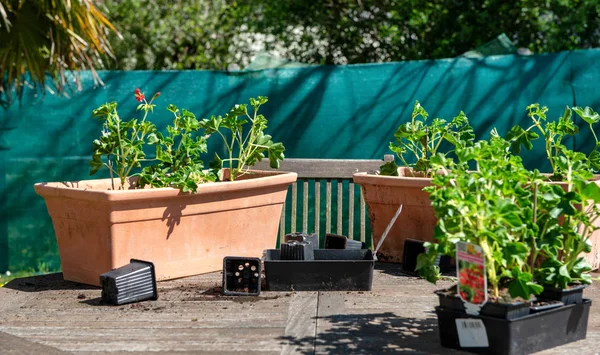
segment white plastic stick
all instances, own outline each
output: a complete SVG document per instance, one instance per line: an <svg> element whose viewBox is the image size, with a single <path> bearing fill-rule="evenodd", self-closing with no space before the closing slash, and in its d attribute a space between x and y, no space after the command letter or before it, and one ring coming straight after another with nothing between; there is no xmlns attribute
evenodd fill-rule
<svg viewBox="0 0 600 355"><path fill-rule="evenodd" d="M383 242L386 238L389 232L396 221L402 210L403 206L404 205L400 205L398 209L390 222L387 226L378 244L375 249L374 254L374 259L377 260L377 256L376 258L377 253Z"/></svg>

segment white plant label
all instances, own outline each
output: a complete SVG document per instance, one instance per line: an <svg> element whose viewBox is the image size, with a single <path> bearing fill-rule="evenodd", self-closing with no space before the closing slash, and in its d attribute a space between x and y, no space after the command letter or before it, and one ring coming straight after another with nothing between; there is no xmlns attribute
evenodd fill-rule
<svg viewBox="0 0 600 355"><path fill-rule="evenodd" d="M456 319L456 324L457 330L460 346L464 348L471 347L489 347L489 344L485 327L484 322L480 319Z"/></svg>
<svg viewBox="0 0 600 355"><path fill-rule="evenodd" d="M456 243L456 261L458 280L457 291L465 306L465 309L468 314L479 315L481 308L487 301L487 278L485 266L485 257L482 248L474 244L462 242Z"/></svg>

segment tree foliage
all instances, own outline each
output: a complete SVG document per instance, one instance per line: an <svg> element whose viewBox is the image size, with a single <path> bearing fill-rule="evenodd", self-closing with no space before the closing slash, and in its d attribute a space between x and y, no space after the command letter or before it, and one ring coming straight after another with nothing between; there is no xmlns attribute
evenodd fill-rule
<svg viewBox="0 0 600 355"><path fill-rule="evenodd" d="M596 0L524 0L507 2L502 0L329 0L323 1L301 0L288 1L272 0L241 0L235 1L213 0L106 0L111 19L126 36L124 41L115 43L117 60L113 67L123 69L226 69L232 67L244 67L258 51L268 50L290 60L316 64L338 64L427 59L454 57L482 45L504 32L518 47L527 48L535 53L595 47L600 41L600 3Z"/></svg>

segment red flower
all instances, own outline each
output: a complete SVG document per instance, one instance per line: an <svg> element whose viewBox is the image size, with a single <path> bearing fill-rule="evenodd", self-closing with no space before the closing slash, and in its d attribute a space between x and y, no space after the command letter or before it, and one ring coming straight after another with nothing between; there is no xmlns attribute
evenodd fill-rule
<svg viewBox="0 0 600 355"><path fill-rule="evenodd" d="M135 91L135 97L138 102L143 102L145 99L145 97L143 93L142 94L140 90L138 87Z"/></svg>

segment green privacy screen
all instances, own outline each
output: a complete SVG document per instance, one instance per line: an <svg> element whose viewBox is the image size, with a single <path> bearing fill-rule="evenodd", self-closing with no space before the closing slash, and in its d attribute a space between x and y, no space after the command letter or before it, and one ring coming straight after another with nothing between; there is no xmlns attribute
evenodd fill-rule
<svg viewBox="0 0 600 355"><path fill-rule="evenodd" d="M37 182L87 179L92 140L99 134L100 124L91 118L91 110L108 101L118 101L122 117L129 118L135 114L134 88L140 87L148 96L159 90L162 94L157 101L158 108L150 118L160 126L168 124L172 117L164 108L168 102L190 110L198 116L226 113L233 104L245 102L250 96L267 95L271 101L261 110L270 121L269 133L286 145L286 157L303 158L382 158L397 126L409 118L415 100L419 100L432 116L451 118L461 110L466 113L481 138L487 137L494 126L502 134L514 124L527 125L525 107L534 101L548 106L551 119L563 113L565 105L600 107L600 49L525 57L510 55L471 59L464 58L443 60L343 66L318 66L245 72L173 71L100 72L105 87L94 87L90 73L83 73L83 91L72 94L70 99L48 95L41 97L26 89L21 100L0 111L0 271L29 269L59 269L60 265L53 229L42 198L34 194L33 184ZM523 158L529 166L547 169L541 147L537 146L534 152ZM579 138L568 143L586 151L591 150L591 135L584 128ZM223 147L212 147L221 152Z"/></svg>

